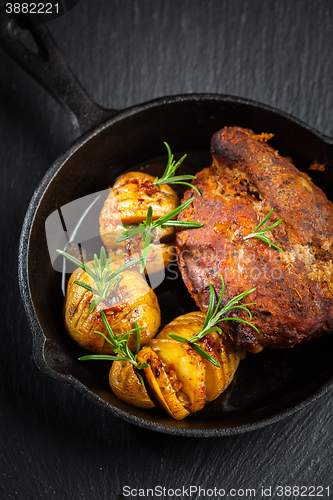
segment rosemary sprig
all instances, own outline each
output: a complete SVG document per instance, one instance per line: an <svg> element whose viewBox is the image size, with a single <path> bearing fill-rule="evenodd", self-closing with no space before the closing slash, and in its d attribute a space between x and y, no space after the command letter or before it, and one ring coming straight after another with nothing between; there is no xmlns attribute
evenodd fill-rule
<svg viewBox="0 0 333 500"><path fill-rule="evenodd" d="M175 340L182 342L187 342L200 354L206 359L216 366L220 367L220 364L208 353L201 348L198 342L200 340L211 332L217 332L222 335L222 330L215 325L219 322L226 321L236 321L241 322L250 326L259 334L259 329L251 323L252 315L247 306L256 305L253 303L249 303L238 305L239 301L241 300L257 289L253 288L238 295L229 301L223 308L219 309L225 290L225 286L223 278L221 274L219 274L222 285L222 289L220 297L215 308L214 307L216 298L214 288L212 284L209 285L210 290L209 303L204 323L202 329L197 333L188 339L175 334L168 335ZM232 310L243 310L247 312L249 316L249 321L235 317L223 317Z"/></svg>
<svg viewBox="0 0 333 500"><path fill-rule="evenodd" d="M100 335L111 345L114 350L115 355L102 355L98 354L86 355L79 358L79 360L95 360L118 361L128 362L132 364L142 385L145 385L142 376L137 371L149 366L147 363L139 363L137 360L137 354L140 349L140 330L144 329L144 327L138 327L136 321L134 321L134 328L123 334L123 332L117 335L113 331L103 310L101 311L101 315L103 323L107 332L108 337L104 333L97 331L93 332ZM136 339L136 349L135 353L132 353L128 346L129 335L135 331Z"/></svg>
<svg viewBox="0 0 333 500"><path fill-rule="evenodd" d="M81 281L74 281L74 283L86 289L92 293L99 296L91 302L89 309L90 314L93 311L97 303L104 300L112 293L116 293L122 277L117 276L128 268L139 263L142 259L142 257L132 260L113 271L110 268L112 257L106 258L106 253L103 245L100 252L100 260L95 253L94 259L91 263L93 270L88 266L73 256L66 252L58 249L57 252L82 269L90 276L94 279L95 288Z"/></svg>
<svg viewBox="0 0 333 500"><path fill-rule="evenodd" d="M280 251L283 251L280 247L271 242L267 236L264 234L275 227L282 222L282 219L280 219L276 222L264 228L262 228L263 224L268 221L273 211L273 207L267 215L255 229L252 233L244 237L243 240L246 240L252 238L256 238L266 243L271 247L271 246L275 248Z"/></svg>
<svg viewBox="0 0 333 500"><path fill-rule="evenodd" d="M165 142L164 143L168 152L168 160L167 165L165 171L163 175L160 179L157 176L153 184L157 185L168 184L181 184L186 185L192 188L197 192L200 197L201 195L200 191L196 187L189 183L184 181L193 179L197 178L193 175L189 175L175 176L174 174L180 165L188 155L186 153L176 164L174 160L174 156L171 152L169 145Z"/></svg>
<svg viewBox="0 0 333 500"><path fill-rule="evenodd" d="M185 209L193 202L194 198L193 197L180 205L175 209L166 215L157 219L158 220L153 221L153 210L151 206L149 206L147 211L146 220L137 227L125 229L123 235L115 241L118 243L127 240L139 234L142 234L142 239L144 242L140 272L143 272L147 261L150 243L154 236L154 232L158 227L163 228L169 226L188 228L202 227L202 224L196 222L172 220L181 212Z"/></svg>

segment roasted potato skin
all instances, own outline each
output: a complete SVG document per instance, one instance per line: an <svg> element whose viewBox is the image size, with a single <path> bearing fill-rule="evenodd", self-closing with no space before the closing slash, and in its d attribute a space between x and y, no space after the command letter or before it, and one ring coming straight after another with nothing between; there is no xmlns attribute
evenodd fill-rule
<svg viewBox="0 0 333 500"><path fill-rule="evenodd" d="M202 329L205 319L205 313L198 311L195 311L179 316L166 325L156 337L158 339L172 339L169 336L170 333L176 334L184 337L188 339L197 333Z"/></svg>
<svg viewBox="0 0 333 500"><path fill-rule="evenodd" d="M100 219L101 235L105 234L107 228L111 217L118 213L123 223L139 223L145 220L147 212L149 206L152 206L154 219L161 217L172 211L181 203L175 191L169 185L165 184L158 186L154 185L155 177L143 172L129 172L120 176L113 186L102 210Z"/></svg>
<svg viewBox="0 0 333 500"><path fill-rule="evenodd" d="M117 242L117 239L123 236L125 228L121 219L116 218L112 219L110 215L110 219L107 226L107 231L102 239L105 246L109 251L115 250L123 252L124 256L132 255L134 253L140 250L139 246L142 239L141 235L130 238L124 242ZM175 229L172 227L167 227L163 228L159 228L155 229L153 241L157 241L161 243L168 243L174 241ZM131 247L131 251L129 251L129 246ZM145 218L140 221L143 222ZM135 227L137 223L132 226Z"/></svg>
<svg viewBox="0 0 333 500"><path fill-rule="evenodd" d="M221 364L220 368L215 366L207 360L203 358L202 359L206 367L206 402L216 399L228 386L232 380L239 364L239 354L230 338L224 333L221 335L216 332L213 332L208 335L198 342L201 348L216 359ZM195 311L176 318L163 328L161 332L157 335L156 339L171 339L170 333L174 333L188 339L197 333L201 330L205 320L205 314L200 311Z"/></svg>
<svg viewBox="0 0 333 500"><path fill-rule="evenodd" d="M111 389L118 398L131 405L136 407L148 409L152 408L155 406L148 394L144 386L143 387L135 372L132 363L121 361L114 361L109 373L109 381Z"/></svg>
<svg viewBox="0 0 333 500"><path fill-rule="evenodd" d="M206 402L209 402L219 397L222 392L224 392L232 381L239 364L240 358L240 354L236 349L230 338L225 334L221 335L216 332L212 332L203 339L201 340L200 345L203 349L217 359L222 368L218 368L208 361L206 361Z"/></svg>
<svg viewBox="0 0 333 500"><path fill-rule="evenodd" d="M176 249L174 245L163 243L151 243L149 249L148 256L145 268L145 274L149 275L160 272L174 260L176 256ZM114 248L109 251L109 257L112 257L113 262L117 263L119 267L130 261L142 256L144 246L144 242L139 240L139 238L131 238L128 244ZM140 267L140 263L132 267L139 271Z"/></svg>
<svg viewBox="0 0 333 500"><path fill-rule="evenodd" d="M113 347L100 335L94 331L98 331L107 334L100 314L103 309L107 319L115 334L128 331L134 327L134 321L145 330L140 330L140 340L142 346L157 333L160 323L160 311L156 295L143 278L137 271L128 269L121 274L122 278L116 294L102 302L98 302L91 314L89 308L92 301L95 297L92 293L74 282L75 280L94 286L93 279L79 267L71 276L68 283L65 299L64 312L65 327L71 338L83 348L97 354L113 354ZM128 345L131 350L135 350L136 341L134 334L130 336Z"/></svg>
<svg viewBox="0 0 333 500"><path fill-rule="evenodd" d="M232 380L239 363L239 355L232 342L226 335L213 332L201 339L199 343L202 348L220 363L220 367L215 366L199 354L190 344L178 342L170 337L170 333L175 333L188 339L201 330L205 320L205 314L199 311L195 311L178 317L167 325L156 338L149 341L147 346L143 347L137 355L138 362L149 364L144 369L147 391L140 383L133 369L133 365L127 362L115 361L110 371L109 378L110 385L113 391L119 398L132 405L143 408L152 408L152 400L171 416L177 420L181 420L191 413L201 410L205 404L217 398L228 386Z"/></svg>
<svg viewBox="0 0 333 500"><path fill-rule="evenodd" d="M114 252L123 260L134 259L142 255L143 245L141 234L122 242L116 240L123 235L124 228L123 224L138 224L143 222L146 218L149 206L153 207L153 221L163 216L175 209L181 203L174 190L168 185L157 186L153 184L155 177L142 172L130 172L123 175L116 181L105 202L100 215L100 235L105 246L110 253ZM147 274L158 272L168 265L175 257L175 252L172 244L175 234L175 229L170 227L156 229L149 253L146 269Z"/></svg>

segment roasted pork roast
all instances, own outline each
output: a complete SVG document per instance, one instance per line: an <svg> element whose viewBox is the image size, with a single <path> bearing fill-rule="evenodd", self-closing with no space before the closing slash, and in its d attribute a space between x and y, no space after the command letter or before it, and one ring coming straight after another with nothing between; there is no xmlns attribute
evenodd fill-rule
<svg viewBox="0 0 333 500"><path fill-rule="evenodd" d="M200 228L180 231L177 235L178 264L185 284L200 309L206 311L209 299L209 284L213 283L217 296L221 291L220 273L225 280L225 292L222 302L222 306L235 296L249 289L256 288L246 299L246 303L256 303L248 307L254 316L252 322L260 331L259 335L248 325L235 321L225 321L222 326L230 335L238 348L258 353L263 347L291 347L304 340L314 338L333 330L332 242L333 238L333 206L321 189L314 185L308 175L299 171L288 158L282 157L265 142L270 138L269 134L257 135L250 130L237 127L227 127L214 134L211 141L212 165L198 173L193 183L201 191L201 197L192 189L186 190L182 202L194 196L194 202L178 216L180 220L198 221L204 225ZM273 207L273 211L265 226L269 225L281 218L281 223L267 233L270 241L280 247L281 251L256 238L243 239L251 234ZM246 311L236 310L231 316L248 319Z"/></svg>

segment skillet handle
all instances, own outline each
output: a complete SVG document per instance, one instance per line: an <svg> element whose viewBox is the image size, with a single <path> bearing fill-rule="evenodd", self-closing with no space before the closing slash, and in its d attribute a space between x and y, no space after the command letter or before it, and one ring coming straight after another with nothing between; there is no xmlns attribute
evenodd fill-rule
<svg viewBox="0 0 333 500"><path fill-rule="evenodd" d="M61 53L45 24L35 24L37 14L10 19L3 5L0 9L0 44L19 65L25 70L37 81L57 100L70 112L72 122L78 134L87 132L116 114L116 110L102 108L90 98L72 71L69 65ZM19 33L23 30L28 30L39 49L36 53L29 49L19 38Z"/></svg>

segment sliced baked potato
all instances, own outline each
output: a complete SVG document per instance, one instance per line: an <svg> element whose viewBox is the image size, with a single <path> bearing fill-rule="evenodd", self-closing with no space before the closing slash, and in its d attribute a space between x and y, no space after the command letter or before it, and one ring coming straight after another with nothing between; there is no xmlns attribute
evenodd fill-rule
<svg viewBox="0 0 333 500"><path fill-rule="evenodd" d="M133 363L122 361L114 361L109 373L109 380L110 386L115 395L120 399L131 405L136 407L149 409L155 406L153 402L150 398L145 388L141 383L133 367Z"/></svg>
<svg viewBox="0 0 333 500"><path fill-rule="evenodd" d="M156 339L149 342L149 346L160 358L172 384L176 389L177 394L182 403L189 412L196 412L203 408L205 401L205 384L206 368L202 357L188 344L178 342L174 340L160 339Z"/></svg>
<svg viewBox="0 0 333 500"><path fill-rule="evenodd" d="M139 223L145 220L147 212L149 206L152 206L154 219L161 217L172 211L180 204L180 200L174 190L167 184L163 184L159 186L154 185L155 177L143 172L129 172L120 176L113 186L101 212L100 223L102 240L104 234L108 233L107 229L110 221L110 215L113 219L115 213L119 214L119 218L126 224Z"/></svg>
<svg viewBox="0 0 333 500"><path fill-rule="evenodd" d="M102 241L109 252L115 252L127 260L141 256L143 248L142 235L138 234L126 241L116 242L124 234L124 224L138 225L146 219L149 206L153 208L153 221L166 215L179 206L180 201L174 190L167 183L160 186L154 185L155 177L142 172L130 172L121 176L114 184L100 214L100 233ZM174 239L175 231L174 227L156 228L150 248L146 269L148 274L160 271L169 264L175 255L173 247L169 248Z"/></svg>
<svg viewBox="0 0 333 500"><path fill-rule="evenodd" d="M176 390L174 389L159 357L150 347L144 347L137 355L137 360L141 363L148 363L148 367L144 368L145 377L151 394L152 394L156 402L164 411L177 420L181 420L191 413L186 409L177 396Z"/></svg>
<svg viewBox="0 0 333 500"><path fill-rule="evenodd" d="M239 356L229 338L224 334L213 331L198 342L199 346L217 361L221 366L215 365L201 355L189 344L172 339L169 335L173 333L183 337L189 339L201 330L205 319L205 314L199 311L195 311L179 317L168 324L155 339L151 339L146 347L140 350L136 358L139 363L149 365L143 368L147 390L142 386L130 363L115 361L111 369L109 378L111 387L117 396L132 405L144 408L151 408L152 399L170 415L177 420L183 419L190 413L199 411L206 403L215 399L227 388L233 378L239 362Z"/></svg>
<svg viewBox="0 0 333 500"><path fill-rule="evenodd" d="M175 259L176 255L176 248L171 244L155 242L150 244L148 256L145 268L145 274L153 274L161 271ZM144 242L138 238L131 238L128 244L112 248L109 252L109 256L112 256L112 261L118 263L119 267L128 262L142 256L144 246ZM132 267L139 271L140 267L140 263Z"/></svg>
<svg viewBox="0 0 333 500"><path fill-rule="evenodd" d="M160 323L160 311L156 295L138 271L128 269L120 274L121 280L116 293L111 294L106 300L98 302L91 313L88 309L96 296L92 293L73 281L79 281L95 288L94 279L79 267L71 276L68 283L65 299L64 312L65 325L70 337L82 347L96 354L112 354L113 350L111 345L107 342L103 336L95 332L107 333L99 312L104 311L108 321L115 334L128 331L133 329L135 320L139 327L144 327L140 332L140 342L142 346L157 333ZM133 332L129 339L128 345L131 350L135 350L136 344L135 332ZM92 265L87 262L87 266ZM113 266L117 267L116 262Z"/></svg>
<svg viewBox="0 0 333 500"><path fill-rule="evenodd" d="M203 357L202 359L206 367L205 388L205 394L206 402L216 399L228 386L232 380L239 363L239 355L232 342L226 334L221 335L216 332L212 332L198 342L199 346L214 358L221 366L217 367ZM158 334L157 339L171 339L170 333L176 334L188 339L197 333L202 329L205 319L205 314L200 311L195 311L176 318L163 328L163 330Z"/></svg>

